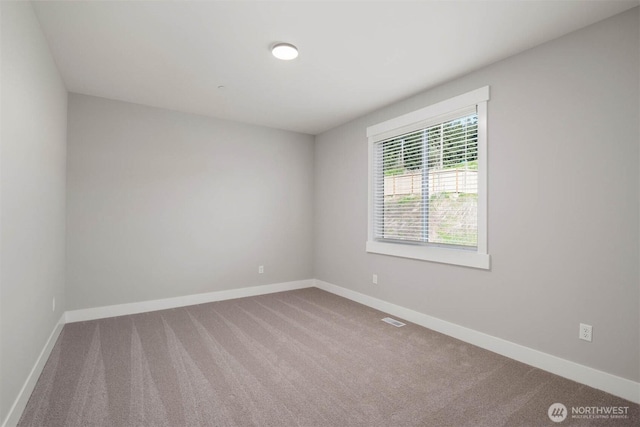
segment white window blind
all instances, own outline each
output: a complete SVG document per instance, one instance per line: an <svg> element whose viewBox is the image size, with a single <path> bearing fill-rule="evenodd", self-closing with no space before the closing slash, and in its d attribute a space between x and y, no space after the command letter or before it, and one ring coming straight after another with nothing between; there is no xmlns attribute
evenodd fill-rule
<svg viewBox="0 0 640 427"><path fill-rule="evenodd" d="M478 114L474 106L439 118L408 132L373 142L373 238L378 241L396 242L475 249L478 244Z"/></svg>
<svg viewBox="0 0 640 427"><path fill-rule="evenodd" d="M367 127L369 165L368 172L369 182L368 227L366 251L372 253L470 267L484 269L490 269L490 256L488 252L487 205L487 105L490 98L490 86L485 86Z"/></svg>

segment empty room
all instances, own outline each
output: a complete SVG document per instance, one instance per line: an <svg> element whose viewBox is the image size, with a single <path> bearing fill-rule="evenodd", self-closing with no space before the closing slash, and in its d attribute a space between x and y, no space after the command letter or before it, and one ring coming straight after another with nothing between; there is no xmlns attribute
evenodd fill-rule
<svg viewBox="0 0 640 427"><path fill-rule="evenodd" d="M640 418L640 1L184 1L0 1L1 37L0 120L0 426L368 426L639 426Z"/></svg>

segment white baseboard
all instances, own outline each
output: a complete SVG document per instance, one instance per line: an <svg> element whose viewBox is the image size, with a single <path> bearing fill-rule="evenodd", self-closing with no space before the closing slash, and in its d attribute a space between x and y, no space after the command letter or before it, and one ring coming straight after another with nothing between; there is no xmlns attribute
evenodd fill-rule
<svg viewBox="0 0 640 427"><path fill-rule="evenodd" d="M69 323L146 312L238 298L267 294L291 290L313 287L315 283L314 279L303 280L220 291L163 299L69 311L64 313L55 327L25 382L1 427L13 427L17 425L54 346L60 334L65 323Z"/></svg>
<svg viewBox="0 0 640 427"><path fill-rule="evenodd" d="M640 383L623 378L495 337L461 326L394 304L329 283L320 280L309 279L303 280L184 296L164 299L69 311L65 312L52 332L1 427L12 427L17 424L57 339L65 323L69 323L181 307L185 306L312 287L316 287L455 338L524 363L569 379L604 391L636 403L640 403Z"/></svg>
<svg viewBox="0 0 640 427"><path fill-rule="evenodd" d="M546 371L609 393L636 403L640 403L640 383L636 382L539 351L470 329L397 305L326 282L316 279L314 285L318 288L401 318L422 326L510 358Z"/></svg>
<svg viewBox="0 0 640 427"><path fill-rule="evenodd" d="M115 305L68 311L66 313L66 323L71 323L90 320L148 312L218 301L266 294L291 290L314 287L314 279L303 280L264 285L227 290L162 299Z"/></svg>
<svg viewBox="0 0 640 427"><path fill-rule="evenodd" d="M13 427L17 425L24 410L47 361L56 342L63 328L65 321L65 315L63 314L51 333L34 366L30 372L16 399L10 409L1 427Z"/></svg>

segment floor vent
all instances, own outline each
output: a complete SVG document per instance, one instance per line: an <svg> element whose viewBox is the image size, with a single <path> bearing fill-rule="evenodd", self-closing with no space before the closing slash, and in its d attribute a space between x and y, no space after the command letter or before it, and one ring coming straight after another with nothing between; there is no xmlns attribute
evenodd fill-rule
<svg viewBox="0 0 640 427"><path fill-rule="evenodd" d="M383 321L394 326L399 327L405 326L406 324L394 319L387 317L385 318L383 318L382 321Z"/></svg>

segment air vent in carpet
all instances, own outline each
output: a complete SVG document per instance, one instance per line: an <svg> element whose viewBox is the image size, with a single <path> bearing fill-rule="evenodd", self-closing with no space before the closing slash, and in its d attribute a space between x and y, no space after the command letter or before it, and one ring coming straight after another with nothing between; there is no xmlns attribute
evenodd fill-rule
<svg viewBox="0 0 640 427"><path fill-rule="evenodd" d="M394 319L387 317L385 318L383 318L382 321L383 321L397 327L401 327L406 325L406 324Z"/></svg>

